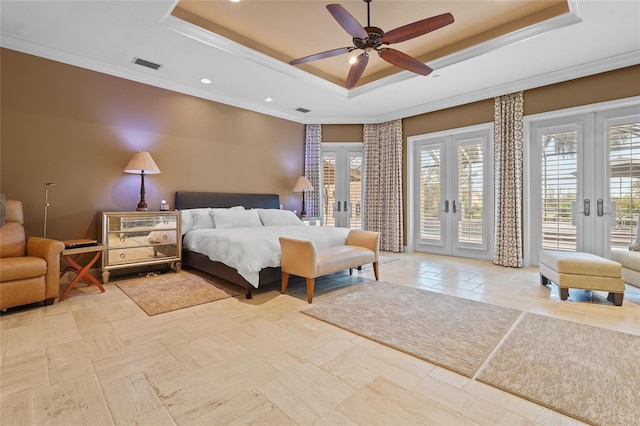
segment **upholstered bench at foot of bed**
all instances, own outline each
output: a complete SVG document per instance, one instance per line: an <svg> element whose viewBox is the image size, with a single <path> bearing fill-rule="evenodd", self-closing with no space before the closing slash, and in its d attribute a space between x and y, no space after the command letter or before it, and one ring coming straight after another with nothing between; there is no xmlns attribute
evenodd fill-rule
<svg viewBox="0 0 640 426"><path fill-rule="evenodd" d="M561 300L567 300L569 288L602 291L609 291L608 300L618 306L622 305L624 290L624 281L622 277L621 264L589 253L543 250L540 253L539 265L542 285L546 285L551 281L559 286Z"/></svg>
<svg viewBox="0 0 640 426"><path fill-rule="evenodd" d="M379 236L378 232L351 230L347 236L345 245L318 249L310 241L281 237L279 239L281 248L282 294L286 293L289 275L294 275L306 278L307 294L308 303L312 303L315 283L315 278L335 272L346 269L352 274L352 269L372 262L376 281L379 279L378 270Z"/></svg>

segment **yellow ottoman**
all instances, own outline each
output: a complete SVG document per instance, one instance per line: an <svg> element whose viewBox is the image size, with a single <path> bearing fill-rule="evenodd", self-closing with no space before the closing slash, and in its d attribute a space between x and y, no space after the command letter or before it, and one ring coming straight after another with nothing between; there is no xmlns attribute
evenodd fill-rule
<svg viewBox="0 0 640 426"><path fill-rule="evenodd" d="M546 285L551 281L559 286L561 300L567 300L569 288L602 291L609 291L608 300L618 306L622 305L624 293L624 284L620 263L588 253L547 250L541 250L539 263L541 278L541 284Z"/></svg>

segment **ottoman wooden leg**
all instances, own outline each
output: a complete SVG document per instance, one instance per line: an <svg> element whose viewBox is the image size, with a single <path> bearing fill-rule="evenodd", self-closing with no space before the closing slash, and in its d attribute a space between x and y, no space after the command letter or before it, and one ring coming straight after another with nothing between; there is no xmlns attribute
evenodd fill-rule
<svg viewBox="0 0 640 426"><path fill-rule="evenodd" d="M607 299L608 301L613 302L616 306L620 306L622 305L624 293L617 293L609 292Z"/></svg>
<svg viewBox="0 0 640 426"><path fill-rule="evenodd" d="M559 288L560 294L561 301L562 300L567 300L568 296L569 290L568 288Z"/></svg>

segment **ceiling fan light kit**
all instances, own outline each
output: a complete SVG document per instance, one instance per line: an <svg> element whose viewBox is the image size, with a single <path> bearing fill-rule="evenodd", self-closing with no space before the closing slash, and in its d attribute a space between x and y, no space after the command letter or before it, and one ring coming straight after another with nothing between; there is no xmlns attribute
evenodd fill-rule
<svg viewBox="0 0 640 426"><path fill-rule="evenodd" d="M405 25L385 33L382 29L370 25L370 0L363 0L367 5L367 26L363 27L345 8L338 4L330 4L326 6L333 17L353 39L353 46L339 48L303 57L289 62L291 66L348 53L358 49L363 50L351 67L348 74L345 86L349 90L355 86L363 74L369 59L369 52L376 51L382 59L396 66L420 75L426 76L433 71L430 67L418 60L400 51L385 46L390 44L402 42L428 33L453 23L454 19L452 13L445 13Z"/></svg>

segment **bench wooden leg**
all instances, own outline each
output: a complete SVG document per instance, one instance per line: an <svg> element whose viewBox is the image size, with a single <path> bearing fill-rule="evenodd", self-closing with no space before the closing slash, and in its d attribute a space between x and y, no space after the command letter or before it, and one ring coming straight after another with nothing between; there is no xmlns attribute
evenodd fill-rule
<svg viewBox="0 0 640 426"><path fill-rule="evenodd" d="M568 288L559 288L560 294L561 301L562 300L567 300L568 296L569 290Z"/></svg>
<svg viewBox="0 0 640 426"><path fill-rule="evenodd" d="M287 289L289 277L289 273L283 272L282 271L281 278L281 293L284 294L285 294Z"/></svg>
<svg viewBox="0 0 640 426"><path fill-rule="evenodd" d="M541 281L541 285L546 285L544 286L548 285L549 281L546 277L541 274L540 275Z"/></svg>
<svg viewBox="0 0 640 426"><path fill-rule="evenodd" d="M314 290L315 280L314 278L306 278L307 294L307 300L310 305L312 302Z"/></svg>
<svg viewBox="0 0 640 426"><path fill-rule="evenodd" d="M378 262L373 262L373 265L374 275L377 282L379 279L378 266Z"/></svg>
<svg viewBox="0 0 640 426"><path fill-rule="evenodd" d="M616 306L620 306L622 305L624 293L617 293L609 292L607 299L608 301L613 302Z"/></svg>

